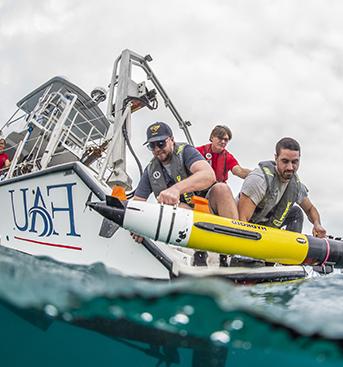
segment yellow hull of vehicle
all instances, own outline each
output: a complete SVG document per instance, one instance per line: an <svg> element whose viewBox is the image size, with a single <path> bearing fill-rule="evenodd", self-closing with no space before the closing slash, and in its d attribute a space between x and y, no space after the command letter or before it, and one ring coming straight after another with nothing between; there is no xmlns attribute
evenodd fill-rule
<svg viewBox="0 0 343 367"><path fill-rule="evenodd" d="M239 254L245 256L261 259L270 262L277 262L290 265L301 264L305 261L309 248L309 244L307 236L302 234L244 222L220 217L205 213L194 211L194 223L188 243L188 247L229 254ZM234 230L243 231L243 236L230 235L226 234L198 228L197 223L208 223L234 229ZM259 239L244 238L244 233L257 233Z"/></svg>
<svg viewBox="0 0 343 367"><path fill-rule="evenodd" d="M172 245L235 255L240 255L288 265L297 265L301 264L315 266L343 268L343 240L330 238L321 238L240 221L224 218L197 210L193 210L139 201L133 201L125 207L118 199L112 197L105 203L93 203L87 204L108 219L135 233Z"/></svg>

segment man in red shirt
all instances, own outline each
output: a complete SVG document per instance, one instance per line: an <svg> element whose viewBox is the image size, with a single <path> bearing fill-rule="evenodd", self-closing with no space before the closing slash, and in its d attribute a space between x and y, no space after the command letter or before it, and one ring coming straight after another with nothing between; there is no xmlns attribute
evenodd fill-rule
<svg viewBox="0 0 343 367"><path fill-rule="evenodd" d="M0 138L0 170L7 168L10 166L10 163L8 155L5 152L4 154L5 145L6 143L4 138ZM1 170L0 173L1 175Z"/></svg>
<svg viewBox="0 0 343 367"><path fill-rule="evenodd" d="M241 167L233 155L226 150L226 146L232 137L232 132L226 125L217 125L212 131L210 135L210 143L196 148L212 167L216 175L217 182L225 184L228 179L228 172L230 171L235 175L243 179L250 173L249 169ZM194 255L194 265L206 265L207 253L203 251L196 251ZM227 266L227 256L222 254L219 257L220 266ZM231 188L227 187L227 193L231 198L230 202L235 203L230 189ZM205 197L211 197L211 189L202 193Z"/></svg>
<svg viewBox="0 0 343 367"><path fill-rule="evenodd" d="M212 131L210 137L211 143L201 146L196 148L204 157L207 161L212 167L216 175L217 182L226 182L228 178L228 172L231 171L235 175L243 179L250 173L250 170L246 168L242 168L234 156L225 149L232 136L231 130L227 126L223 125L217 125Z"/></svg>

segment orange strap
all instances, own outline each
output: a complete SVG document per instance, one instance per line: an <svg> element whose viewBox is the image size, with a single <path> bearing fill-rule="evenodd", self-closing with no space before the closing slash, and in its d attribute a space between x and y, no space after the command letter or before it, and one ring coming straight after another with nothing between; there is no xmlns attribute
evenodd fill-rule
<svg viewBox="0 0 343 367"><path fill-rule="evenodd" d="M193 195L195 196L192 197L192 201L194 205L194 210L201 212L208 213L210 213L210 210L208 204L208 200L202 197Z"/></svg>
<svg viewBox="0 0 343 367"><path fill-rule="evenodd" d="M122 186L114 185L112 189L112 196L117 198L123 201L127 200L127 196L126 195L125 190Z"/></svg>

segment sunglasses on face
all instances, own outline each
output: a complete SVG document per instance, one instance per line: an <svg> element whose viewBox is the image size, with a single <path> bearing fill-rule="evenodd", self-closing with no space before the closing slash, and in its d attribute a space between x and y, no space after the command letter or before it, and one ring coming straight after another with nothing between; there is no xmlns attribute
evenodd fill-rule
<svg viewBox="0 0 343 367"><path fill-rule="evenodd" d="M148 149L152 151L157 147L160 149L161 149L165 148L167 139L163 140L154 142L151 142L147 145Z"/></svg>
<svg viewBox="0 0 343 367"><path fill-rule="evenodd" d="M213 136L220 141L225 141L223 142L228 143L230 139L227 137L225 137Z"/></svg>

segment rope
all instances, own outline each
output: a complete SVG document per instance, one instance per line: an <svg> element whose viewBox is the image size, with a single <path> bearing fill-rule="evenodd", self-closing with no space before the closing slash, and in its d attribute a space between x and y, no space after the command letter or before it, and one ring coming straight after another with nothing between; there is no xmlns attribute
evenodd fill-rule
<svg viewBox="0 0 343 367"><path fill-rule="evenodd" d="M326 250L326 255L321 265L323 267L325 267L325 265L329 257L330 253L330 244L327 238L324 238L325 243L326 241L327 252Z"/></svg>

